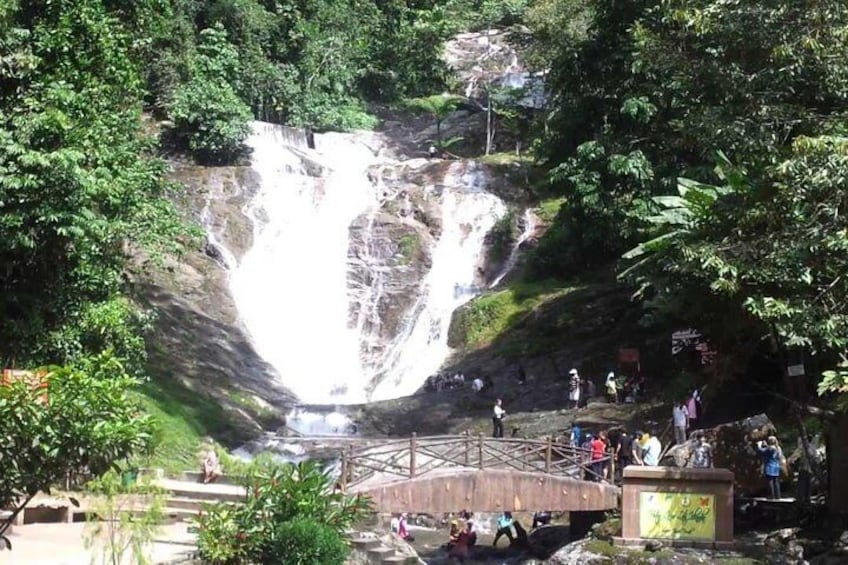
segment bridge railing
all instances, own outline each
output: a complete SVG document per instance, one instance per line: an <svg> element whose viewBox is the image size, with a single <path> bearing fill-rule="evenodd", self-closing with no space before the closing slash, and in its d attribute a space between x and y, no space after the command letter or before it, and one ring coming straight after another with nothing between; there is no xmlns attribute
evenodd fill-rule
<svg viewBox="0 0 848 565"><path fill-rule="evenodd" d="M596 480L602 478L596 466L606 465L611 460L608 456L592 462L590 451L548 439L540 440L513 438L489 438L482 435L440 436L419 437L414 434L411 438L385 441L377 445L357 447L349 446L342 454L340 484L343 489L359 485L374 478L390 481L411 479L427 474L446 474L459 468L488 469L501 469L569 476L580 479Z"/></svg>

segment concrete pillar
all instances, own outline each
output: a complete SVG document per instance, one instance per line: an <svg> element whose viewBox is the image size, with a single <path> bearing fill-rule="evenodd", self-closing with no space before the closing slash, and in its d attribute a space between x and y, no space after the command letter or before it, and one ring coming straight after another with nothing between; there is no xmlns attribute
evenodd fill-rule
<svg viewBox="0 0 848 565"><path fill-rule="evenodd" d="M627 466L623 472L622 524L622 541L626 543L643 539L665 539L712 547L733 542L733 473L727 469Z"/></svg>

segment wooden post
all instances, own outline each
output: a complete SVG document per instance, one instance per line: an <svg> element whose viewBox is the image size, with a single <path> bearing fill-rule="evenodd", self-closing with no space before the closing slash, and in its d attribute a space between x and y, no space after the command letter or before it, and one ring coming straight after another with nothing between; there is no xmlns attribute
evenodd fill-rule
<svg viewBox="0 0 848 565"><path fill-rule="evenodd" d="M611 447L609 451L610 461L610 475L609 477L611 485L615 483L615 475L616 471L615 464L615 456L614 451Z"/></svg>
<svg viewBox="0 0 848 565"><path fill-rule="evenodd" d="M478 437L478 468L482 470L484 466L483 462L484 442L484 436L481 432Z"/></svg>
<svg viewBox="0 0 848 565"><path fill-rule="evenodd" d="M417 433L413 432L410 438L410 447L409 468L409 472L410 478L415 478L416 474L416 434Z"/></svg>
<svg viewBox="0 0 848 565"><path fill-rule="evenodd" d="M470 434L469 430L465 430L464 435L465 437L464 442L465 446L464 455L464 465L469 467L470 457L470 451L471 445L470 438Z"/></svg>
<svg viewBox="0 0 848 565"><path fill-rule="evenodd" d="M549 436L547 439L547 443L545 457L545 473L551 473L552 451L552 447L553 439Z"/></svg>
<svg viewBox="0 0 848 565"><path fill-rule="evenodd" d="M339 486L342 493L346 493L346 485L347 479L346 479L348 463L347 462L348 457L346 451L342 450L341 466L341 470L339 482Z"/></svg>
<svg viewBox="0 0 848 565"><path fill-rule="evenodd" d="M353 447L351 443L348 447L347 467L347 471L350 481L352 482L354 478L354 468L353 451Z"/></svg>

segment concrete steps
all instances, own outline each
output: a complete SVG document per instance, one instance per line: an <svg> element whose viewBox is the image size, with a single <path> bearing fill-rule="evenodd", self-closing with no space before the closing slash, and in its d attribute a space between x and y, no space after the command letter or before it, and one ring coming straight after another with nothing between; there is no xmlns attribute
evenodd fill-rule
<svg viewBox="0 0 848 565"><path fill-rule="evenodd" d="M350 533L349 538L351 545L353 551L361 556L365 557L370 564L375 565L417 565L421 562L416 556L407 556L398 554L397 550L384 544L374 533Z"/></svg>

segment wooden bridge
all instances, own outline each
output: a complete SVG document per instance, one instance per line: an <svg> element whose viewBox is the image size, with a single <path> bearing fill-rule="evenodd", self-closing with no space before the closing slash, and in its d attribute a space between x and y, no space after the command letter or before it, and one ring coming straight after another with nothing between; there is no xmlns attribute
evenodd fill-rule
<svg viewBox="0 0 848 565"><path fill-rule="evenodd" d="M339 486L344 492L368 494L382 512L421 512L432 513L451 512L466 508L476 511L525 511L541 510L564 511L596 511L617 508L619 489L600 480L591 463L611 464L610 456L591 462L589 451L553 441L510 438L490 438L470 435L418 437L414 435L407 439L364 440L359 446L351 442L342 452Z"/></svg>

